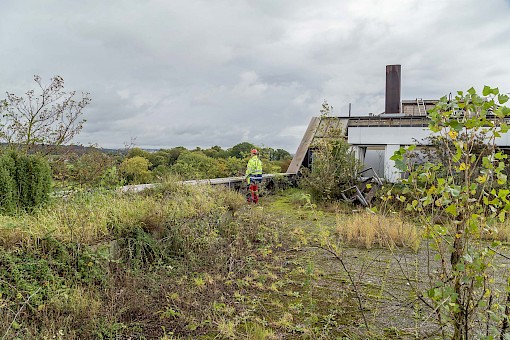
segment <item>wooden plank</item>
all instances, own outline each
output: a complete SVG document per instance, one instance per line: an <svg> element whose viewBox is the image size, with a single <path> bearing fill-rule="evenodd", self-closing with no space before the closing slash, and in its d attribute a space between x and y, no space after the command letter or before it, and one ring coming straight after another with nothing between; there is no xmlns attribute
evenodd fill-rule
<svg viewBox="0 0 510 340"><path fill-rule="evenodd" d="M307 129L299 146L287 170L287 173L296 174L301 166L310 145L314 137L320 122L320 117L312 117Z"/></svg>

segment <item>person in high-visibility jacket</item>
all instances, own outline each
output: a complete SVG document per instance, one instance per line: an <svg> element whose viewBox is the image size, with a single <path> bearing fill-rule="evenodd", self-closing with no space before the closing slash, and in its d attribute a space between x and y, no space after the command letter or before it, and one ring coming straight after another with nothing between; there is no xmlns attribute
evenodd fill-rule
<svg viewBox="0 0 510 340"><path fill-rule="evenodd" d="M248 198L248 202L258 203L258 184L262 182L262 163L258 157L258 151L255 149L251 149L251 157L248 162L245 177L249 186L250 194Z"/></svg>

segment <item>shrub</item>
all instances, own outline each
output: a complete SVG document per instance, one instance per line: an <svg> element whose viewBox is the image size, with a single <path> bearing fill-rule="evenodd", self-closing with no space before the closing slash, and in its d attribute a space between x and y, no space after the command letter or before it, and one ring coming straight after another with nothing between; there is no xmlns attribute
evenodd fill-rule
<svg viewBox="0 0 510 340"><path fill-rule="evenodd" d="M0 323L0 333L5 338L34 338L38 334L37 338L51 338L49 337L39 337L42 331L51 331L47 327L47 319L41 316L54 317L63 331L71 330L75 331L91 323L100 304L82 287L102 287L105 281L105 269L100 263L101 258L95 253L82 245L71 243L64 243L49 237L37 240L37 245L30 247L21 247L15 250L0 247L0 295L3 299L0 308L3 317Z"/></svg>
<svg viewBox="0 0 510 340"><path fill-rule="evenodd" d="M126 180L128 184L129 183L137 184L142 183L148 183L152 176L151 172L149 168L151 164L146 158L139 156L133 156L135 157L125 159L120 166L120 169Z"/></svg>
<svg viewBox="0 0 510 340"><path fill-rule="evenodd" d="M94 149L80 156L73 165L71 173L71 178L82 187L87 186L91 186L100 184L105 173L114 166L114 160L112 156L100 151L101 150Z"/></svg>
<svg viewBox="0 0 510 340"><path fill-rule="evenodd" d="M188 152L182 152L176 162L172 167L172 172L186 179L202 179L215 178L219 177L220 171L216 160L207 156L202 151L196 151L192 152L186 151Z"/></svg>
<svg viewBox="0 0 510 340"><path fill-rule="evenodd" d="M355 158L354 154L351 152L349 144L342 138L325 139L314 145L312 169L302 169L303 176L300 182L300 186L308 192L315 201L325 201L340 198L341 191L355 184L357 175L360 169L360 164Z"/></svg>
<svg viewBox="0 0 510 340"><path fill-rule="evenodd" d="M316 140L311 144L310 148L312 151L312 162L311 169L305 168L300 172L303 176L299 184L305 190L310 194L312 199L319 202L332 200L340 198L342 191L354 185L362 166L353 153L350 146L344 138L345 135L341 129L337 128L330 128L325 133L324 137ZM320 120L327 118L333 112L333 107L324 100L320 113Z"/></svg>
<svg viewBox="0 0 510 340"><path fill-rule="evenodd" d="M3 213L11 214L17 209L31 211L35 208L43 204L48 200L51 187L51 171L47 161L40 157L35 155L28 155L20 154L14 151L10 151L0 156L0 208Z"/></svg>
<svg viewBox="0 0 510 340"><path fill-rule="evenodd" d="M16 188L13 177L12 178L11 173L9 170L9 160L3 156L0 160L0 212L8 214L14 212L16 207L16 204L14 192Z"/></svg>
<svg viewBox="0 0 510 340"><path fill-rule="evenodd" d="M391 157L399 169L409 173L408 178L402 181L409 199L402 196L394 198L407 203L406 209L421 214L420 222L424 225L429 244L440 266L432 275L429 289L423 296L436 315L438 324L442 327L443 336L455 339L486 338L504 337L508 329L508 308L498 308L510 302L509 285L503 290L496 284L494 258L501 244L497 241L489 245L485 240L488 234L498 234L498 225L505 222L510 208L510 192L507 188L507 176L504 172L508 156L495 148L497 138L509 131L507 120L510 115L510 108L505 106L510 98L495 88L485 86L481 97L473 87L465 92L459 90L454 98L443 97L429 113L430 120L429 129L436 134L441 146L439 161L433 163L429 161L414 168L406 155L415 149L416 144L399 150ZM453 333L448 328L443 325L449 325Z"/></svg>

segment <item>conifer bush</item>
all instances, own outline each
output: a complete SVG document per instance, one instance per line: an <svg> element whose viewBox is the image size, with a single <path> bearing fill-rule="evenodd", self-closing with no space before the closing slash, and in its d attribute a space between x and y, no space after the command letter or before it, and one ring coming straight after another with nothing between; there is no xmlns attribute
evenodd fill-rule
<svg viewBox="0 0 510 340"><path fill-rule="evenodd" d="M0 212L9 214L15 211L16 205L15 197L14 192L16 189L15 181L12 175L16 169L14 160L10 157L2 156L0 159Z"/></svg>
<svg viewBox="0 0 510 340"><path fill-rule="evenodd" d="M0 156L0 212L6 214L11 214L18 210L30 211L48 201L51 186L51 172L48 162L41 157L34 155L28 155L20 154L15 151L9 151Z"/></svg>

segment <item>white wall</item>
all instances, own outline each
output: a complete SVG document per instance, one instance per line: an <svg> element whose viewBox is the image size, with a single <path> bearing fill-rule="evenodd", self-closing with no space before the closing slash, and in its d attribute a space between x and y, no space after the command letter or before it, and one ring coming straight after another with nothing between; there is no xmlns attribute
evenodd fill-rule
<svg viewBox="0 0 510 340"><path fill-rule="evenodd" d="M400 145L407 145L416 143L415 139L421 141L431 133L429 129L422 127L348 127L348 143L352 145L385 145L389 144Z"/></svg>
<svg viewBox="0 0 510 340"><path fill-rule="evenodd" d="M426 127L348 127L348 143L352 145L381 145L394 144L407 145L414 144L418 141L423 141L428 136L432 134L430 130ZM510 133L507 133L496 139L496 144L501 147L510 147Z"/></svg>

